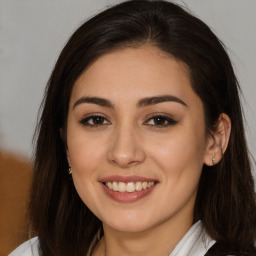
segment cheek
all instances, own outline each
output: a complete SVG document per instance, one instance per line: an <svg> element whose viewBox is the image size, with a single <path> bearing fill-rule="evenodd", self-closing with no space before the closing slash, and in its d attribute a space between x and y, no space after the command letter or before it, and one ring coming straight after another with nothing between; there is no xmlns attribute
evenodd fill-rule
<svg viewBox="0 0 256 256"><path fill-rule="evenodd" d="M172 177L183 178L187 175L187 178L192 177L196 172L199 176L203 165L204 157L204 148L205 146L204 133L200 131L197 132L189 130L190 129L184 130L180 129L177 133L173 133L169 138L158 141L154 145L148 147L148 151L150 152L150 156L158 166L164 173L167 176L171 175Z"/></svg>
<svg viewBox="0 0 256 256"><path fill-rule="evenodd" d="M77 136L78 138L72 140L72 143L69 144L69 153L71 161L73 171L75 175L84 176L86 176L94 174L96 169L98 168L99 163L101 163L102 157L104 154L104 148L96 143L87 138L87 139L79 138L79 136Z"/></svg>
<svg viewBox="0 0 256 256"><path fill-rule="evenodd" d="M88 139L83 139L81 136L80 139L74 138L70 144L69 147L70 158L72 159L72 178L77 192L84 203L93 212L99 217L100 217L98 209L100 209L100 205L98 205L98 200L97 195L100 193L97 179L98 171L102 166L102 156L104 155L102 147L95 146L98 144L94 143Z"/></svg>
<svg viewBox="0 0 256 256"><path fill-rule="evenodd" d="M100 157L102 149L102 144L97 137L93 139L91 137L85 129L85 128L78 124L72 115L69 120L71 121L68 124L67 135L68 153L70 157L72 168L75 174L82 174L86 175L89 172L93 172L93 169L95 169L97 163L99 162L98 159Z"/></svg>
<svg viewBox="0 0 256 256"><path fill-rule="evenodd" d="M68 128L67 138L68 148L68 154L70 158L72 170L72 176L74 184L78 193L84 202L87 204L92 196L90 191L93 191L97 184L97 171L99 167L102 162L102 157L104 154L104 148L98 139L93 139L85 133L84 128L79 126L70 124Z"/></svg>
<svg viewBox="0 0 256 256"><path fill-rule="evenodd" d="M164 191L163 194L169 195L166 197L162 197L158 199L159 204L166 207L166 212L173 214L187 205L192 209L194 204L203 164L203 159L204 145L203 140L198 140L198 137L191 134L182 133L183 137L177 135L168 141L166 140L154 147L151 147L150 157L158 170L161 170L157 173L161 173L161 179Z"/></svg>

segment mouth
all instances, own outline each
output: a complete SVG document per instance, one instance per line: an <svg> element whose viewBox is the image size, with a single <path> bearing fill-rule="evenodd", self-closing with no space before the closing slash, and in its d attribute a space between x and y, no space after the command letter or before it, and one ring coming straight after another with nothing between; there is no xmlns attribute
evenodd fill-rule
<svg viewBox="0 0 256 256"><path fill-rule="evenodd" d="M109 189L113 191L124 193L132 193L136 191L139 191L148 189L155 185L156 182L153 181L149 182L144 181L130 182L126 183L124 182L120 182L114 181L112 182L103 182L104 185Z"/></svg>
<svg viewBox="0 0 256 256"><path fill-rule="evenodd" d="M107 196L108 196L116 201L124 203L133 202L134 202L150 194L154 189L158 183L158 181L156 180L135 176L129 177L113 176L107 178L103 180L101 180L101 182L103 189Z"/></svg>

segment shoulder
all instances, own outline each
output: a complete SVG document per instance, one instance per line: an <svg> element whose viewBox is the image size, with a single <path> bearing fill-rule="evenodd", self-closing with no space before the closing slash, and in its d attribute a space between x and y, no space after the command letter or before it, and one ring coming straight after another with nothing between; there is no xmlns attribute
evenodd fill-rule
<svg viewBox="0 0 256 256"><path fill-rule="evenodd" d="M39 241L38 237L36 237L29 240L22 244L12 252L9 256L39 256Z"/></svg>

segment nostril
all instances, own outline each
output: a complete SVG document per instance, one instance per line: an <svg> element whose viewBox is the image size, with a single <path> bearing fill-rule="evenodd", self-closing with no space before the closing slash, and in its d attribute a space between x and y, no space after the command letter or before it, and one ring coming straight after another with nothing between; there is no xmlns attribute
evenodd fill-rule
<svg viewBox="0 0 256 256"><path fill-rule="evenodd" d="M113 164L117 165L122 168L125 168L136 165L143 162L145 159L146 154L144 152L142 149L135 148L132 150L128 150L125 152L118 151L117 149L114 151L110 151L108 155L108 159L111 164Z"/></svg>
<svg viewBox="0 0 256 256"><path fill-rule="evenodd" d="M140 163L140 161L131 161L127 159L121 159L113 160L114 159L110 160L111 164L113 164L117 165L122 168L128 168L132 166L134 166Z"/></svg>

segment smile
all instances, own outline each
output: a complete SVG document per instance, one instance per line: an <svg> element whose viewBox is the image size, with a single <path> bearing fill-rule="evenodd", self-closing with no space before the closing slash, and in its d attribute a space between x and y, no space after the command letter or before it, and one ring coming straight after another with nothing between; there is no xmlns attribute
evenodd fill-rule
<svg viewBox="0 0 256 256"><path fill-rule="evenodd" d="M158 183L158 181L157 180L149 179L144 177L134 176L130 176L126 177L122 176L110 176L100 180L103 190L107 196L116 201L122 203L131 203L139 200L149 195L155 188Z"/></svg>
<svg viewBox="0 0 256 256"><path fill-rule="evenodd" d="M155 182L149 182L143 181L145 182L140 181L136 182L129 182L127 183L114 181L112 182L106 182L105 185L111 190L123 193L127 192L130 193L137 191L145 190L153 186L154 186Z"/></svg>

